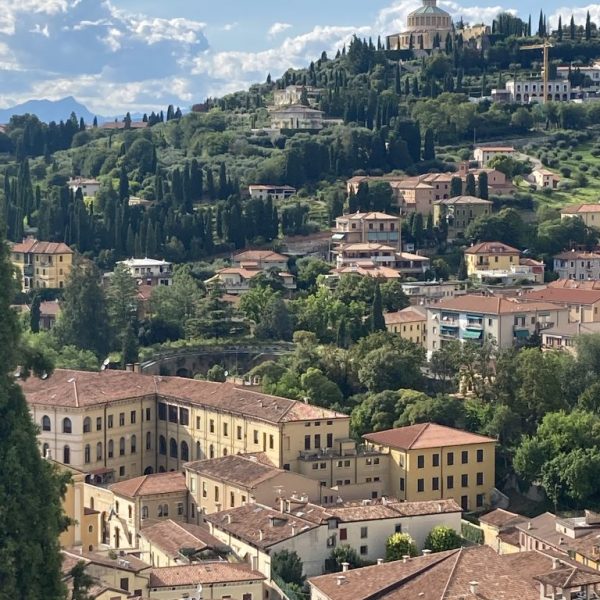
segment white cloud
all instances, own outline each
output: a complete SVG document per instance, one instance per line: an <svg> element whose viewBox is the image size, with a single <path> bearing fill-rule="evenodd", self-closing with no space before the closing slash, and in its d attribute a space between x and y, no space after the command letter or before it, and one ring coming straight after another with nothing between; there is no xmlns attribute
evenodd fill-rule
<svg viewBox="0 0 600 600"><path fill-rule="evenodd" d="M222 29L224 31L228 32L238 28L239 24L238 22L231 22L233 23L228 23L223 26Z"/></svg>
<svg viewBox="0 0 600 600"><path fill-rule="evenodd" d="M272 37L276 36L291 28L293 26L288 23L276 22L269 28L268 33L269 36Z"/></svg>
<svg viewBox="0 0 600 600"><path fill-rule="evenodd" d="M562 16L562 22L563 26L568 25L572 14L576 25L584 25L585 23L587 12L589 11L592 22L600 25L600 4L589 4L591 5L579 7L559 7L554 13L548 17L551 27L557 28L558 24L559 16Z"/></svg>

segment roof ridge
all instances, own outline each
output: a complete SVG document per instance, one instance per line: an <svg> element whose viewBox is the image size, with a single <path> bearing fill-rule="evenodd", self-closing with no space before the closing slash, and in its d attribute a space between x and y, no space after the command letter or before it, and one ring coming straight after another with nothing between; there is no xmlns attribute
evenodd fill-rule
<svg viewBox="0 0 600 600"><path fill-rule="evenodd" d="M440 600L444 600L450 586L452 578L456 571L461 557L464 549L462 546L458 551L456 555L456 559L446 582L444 589L440 598Z"/></svg>
<svg viewBox="0 0 600 600"><path fill-rule="evenodd" d="M423 423L421 429L416 436L409 445L407 449L411 449L414 445L421 437L429 427L431 424L431 422Z"/></svg>

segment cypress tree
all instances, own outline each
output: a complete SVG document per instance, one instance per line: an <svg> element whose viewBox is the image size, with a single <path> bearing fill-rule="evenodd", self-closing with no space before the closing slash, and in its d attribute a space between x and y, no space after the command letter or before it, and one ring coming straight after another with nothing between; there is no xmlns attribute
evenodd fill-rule
<svg viewBox="0 0 600 600"><path fill-rule="evenodd" d="M119 198L122 202L129 198L129 182L127 172L125 166L121 166L119 178Z"/></svg>
<svg viewBox="0 0 600 600"><path fill-rule="evenodd" d="M562 42L563 38L562 25L562 16L559 15L559 18L557 31L558 41L561 42Z"/></svg>
<svg viewBox="0 0 600 600"><path fill-rule="evenodd" d="M461 258L457 275L458 280L461 281L465 281L468 277L468 273L464 255Z"/></svg>
<svg viewBox="0 0 600 600"><path fill-rule="evenodd" d="M489 196L488 181L488 176L486 172L483 171L478 174L478 184L479 198L487 200Z"/></svg>
<svg viewBox="0 0 600 600"><path fill-rule="evenodd" d="M450 191L450 198L456 197L462 195L462 179L454 175L451 180Z"/></svg>
<svg viewBox="0 0 600 600"><path fill-rule="evenodd" d="M465 195L472 196L476 196L476 183L474 175L471 173L469 173L466 178L465 191Z"/></svg>
<svg viewBox="0 0 600 600"><path fill-rule="evenodd" d="M379 282L376 282L370 316L370 326L371 332L385 331L386 329L382 303L381 292Z"/></svg>
<svg viewBox="0 0 600 600"><path fill-rule="evenodd" d="M589 10L587 12L585 24L585 40L588 41L591 39L591 20Z"/></svg>
<svg viewBox="0 0 600 600"><path fill-rule="evenodd" d="M38 333L40 329L40 325L41 311L40 307L41 305L41 299L39 294L35 292L32 302L30 310L30 328L33 333Z"/></svg>
<svg viewBox="0 0 600 600"><path fill-rule="evenodd" d="M428 128L425 133L424 141L423 160L428 161L435 160L435 155L434 134L432 129Z"/></svg>
<svg viewBox="0 0 600 600"><path fill-rule="evenodd" d="M576 29L574 20L574 16L572 14L569 27L570 37L571 40L575 40L576 36Z"/></svg>
<svg viewBox="0 0 600 600"><path fill-rule="evenodd" d="M0 478L0 598L15 600L43 599L48 600L63 600L66 596L61 574L61 557L58 537L67 524L61 509L61 497L65 492L65 476L59 476L54 464L41 458L36 427L32 420L21 388L15 381L14 374L19 361L20 331L16 314L10 307L14 290L13 270L7 245L2 237L0 241L0 459L2 466Z"/></svg>

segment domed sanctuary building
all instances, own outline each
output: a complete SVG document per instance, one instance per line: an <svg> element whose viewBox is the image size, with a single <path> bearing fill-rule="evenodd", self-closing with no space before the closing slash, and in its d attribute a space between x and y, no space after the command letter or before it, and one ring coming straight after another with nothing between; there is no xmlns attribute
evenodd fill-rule
<svg viewBox="0 0 600 600"><path fill-rule="evenodd" d="M423 0L423 6L409 14L407 22L407 29L401 33L387 36L387 47L392 50L415 49L429 50L434 49L436 38L439 42L438 46L443 48L445 44L447 35L453 31L451 15L437 6L437 0Z"/></svg>

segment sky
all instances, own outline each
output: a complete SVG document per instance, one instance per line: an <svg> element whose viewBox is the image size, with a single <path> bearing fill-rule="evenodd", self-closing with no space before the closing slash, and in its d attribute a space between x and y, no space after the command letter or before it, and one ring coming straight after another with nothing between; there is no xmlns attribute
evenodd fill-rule
<svg viewBox="0 0 600 600"><path fill-rule="evenodd" d="M375 38L402 30L408 13L420 5L420 0L304 0L297 2L281 0L111 0L0 0L0 109L31 99L57 99L72 95L100 116L160 109L171 103L186 108L211 96L217 96L248 87L253 82L264 81L268 73L278 78L287 68L306 66L324 51L332 54L355 35ZM508 10L526 18L530 12L535 25L541 5L554 26L560 13L564 19L574 13L576 21L583 23L588 9L594 21L600 24L600 4L565 7L564 0L547 0L542 4L511 0L486 3L474 1L439 0L440 6L449 11L455 19L462 17L465 22L490 22L500 10Z"/></svg>

